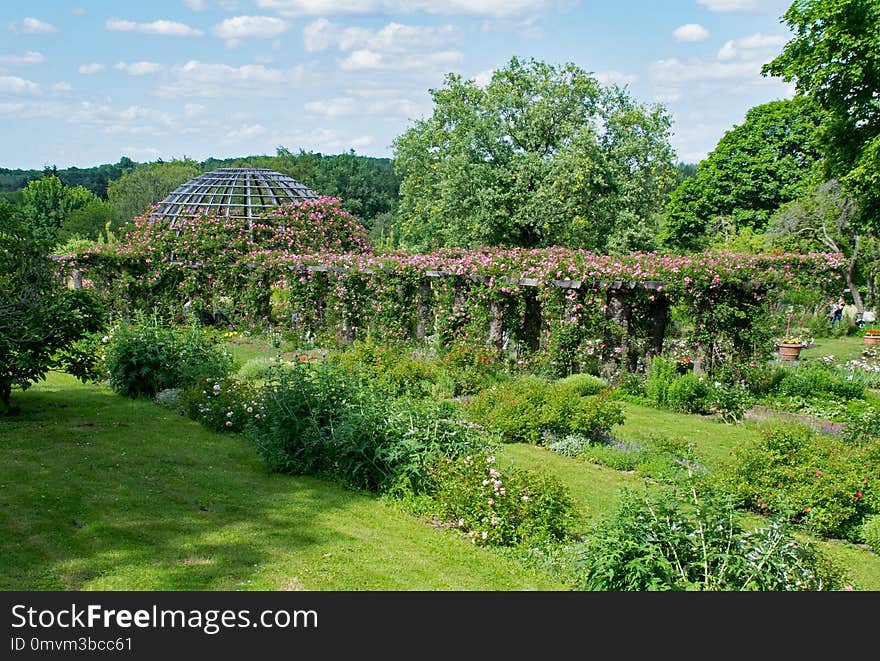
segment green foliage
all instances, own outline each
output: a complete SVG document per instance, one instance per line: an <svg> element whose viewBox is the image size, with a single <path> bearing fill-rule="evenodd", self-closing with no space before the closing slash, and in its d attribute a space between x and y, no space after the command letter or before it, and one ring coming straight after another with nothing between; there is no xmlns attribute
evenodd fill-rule
<svg viewBox="0 0 880 661"><path fill-rule="evenodd" d="M651 359L648 366L646 379L644 385L644 390L645 396L661 407L667 407L668 394L670 386L678 376L678 362L661 356L656 356Z"/></svg>
<svg viewBox="0 0 880 661"><path fill-rule="evenodd" d="M880 408L869 407L865 410L853 415L847 420L844 431L844 437L847 441L855 443L880 440Z"/></svg>
<svg viewBox="0 0 880 661"><path fill-rule="evenodd" d="M845 372L837 369L831 364L819 361L805 361L799 363L796 367L788 368L772 392L785 396L806 398L824 395L845 401L853 399L864 399L866 387L864 378L858 372Z"/></svg>
<svg viewBox="0 0 880 661"><path fill-rule="evenodd" d="M554 387L563 388L570 391L572 395L583 397L586 396L597 395L607 390L609 386L605 380L590 374L581 373L571 375L555 382Z"/></svg>
<svg viewBox="0 0 880 661"><path fill-rule="evenodd" d="M572 499L563 485L551 476L518 467L500 469L493 455L477 453L457 458L443 458L431 467L431 483L430 492L437 507L437 517L453 526L469 537L473 543L481 545L532 545L565 539L570 534L576 519Z"/></svg>
<svg viewBox="0 0 880 661"><path fill-rule="evenodd" d="M278 358L258 357L249 360L242 364L236 374L237 378L244 381L257 381L264 380L269 377L272 371L281 366L281 362Z"/></svg>
<svg viewBox="0 0 880 661"><path fill-rule="evenodd" d="M0 403L5 409L11 405L11 388L25 389L35 382L43 379L48 370L64 365L64 351L76 342L103 327L105 313L101 301L90 291L83 289L75 290L67 289L56 273L57 267L48 257L45 245L34 238L25 222L8 205L0 204Z"/></svg>
<svg viewBox="0 0 880 661"><path fill-rule="evenodd" d="M430 395L440 367L437 361L433 362L413 355L405 349L385 344L380 345L369 341L358 341L344 351L334 352L330 358L332 362L370 383L372 387L377 388L393 397L406 395L420 397Z"/></svg>
<svg viewBox="0 0 880 661"><path fill-rule="evenodd" d="M876 36L876 27L880 22L880 6L873 0L796 0L781 19L795 33L779 56L762 68L764 75L778 76L788 82L794 81L798 94L812 98L829 116L822 138L826 178L837 178L850 190L855 191L867 213L863 217L862 227L878 227L880 196L877 185L880 162L877 156L880 145L880 120L877 113L876 92L880 78L880 50Z"/></svg>
<svg viewBox="0 0 880 661"><path fill-rule="evenodd" d="M807 189L820 154L818 128L821 122L821 113L813 104L802 98L767 103L750 109L742 125L735 126L724 135L709 156L699 164L697 176L686 180L672 193L666 212L664 240L670 246L688 249L698 248L705 245L707 233L746 228L762 230L773 212L782 204L795 199Z"/></svg>
<svg viewBox="0 0 880 661"><path fill-rule="evenodd" d="M676 412L702 414L708 413L711 407L710 398L711 389L703 379L693 374L686 374L681 376L677 376L668 386L665 399L667 407Z"/></svg>
<svg viewBox="0 0 880 661"><path fill-rule="evenodd" d="M698 470L703 470L697 462L698 458L694 446L686 441L657 435L653 435L638 441L628 441L612 439L604 443L598 443L594 440L579 434L571 434L548 444L548 448L565 456L578 457L591 463L622 471L634 471L645 477L665 482L675 482Z"/></svg>
<svg viewBox="0 0 880 661"><path fill-rule="evenodd" d="M602 250L613 243L620 250L650 249L654 231L652 220L675 176L669 141L671 121L663 107L639 105L618 87L603 87L596 79L572 63L556 66L537 61L512 58L505 68L498 69L485 89L455 74L448 75L442 88L431 91L434 103L433 116L417 122L394 141L395 168L402 177L399 208L401 245L416 248L491 245L531 247L561 245Z"/></svg>
<svg viewBox="0 0 880 661"><path fill-rule="evenodd" d="M460 456L486 444L485 437L459 419L457 406L452 403L391 398L348 370L328 362L295 364L278 372L272 381L261 389L259 399L264 408L250 421L247 432L271 471L324 476L358 488L379 491L399 489L417 493L425 489L428 464L442 456Z"/></svg>
<svg viewBox="0 0 880 661"><path fill-rule="evenodd" d="M640 495L627 491L616 512L595 527L586 543L581 547L579 567L581 587L588 590L617 591L697 590L704 591L810 591L839 589L843 583L841 572L815 546L797 541L782 522L774 520L764 527L751 531L744 530L735 521L733 507L729 500L711 493L699 493L693 486L689 493Z"/></svg>
<svg viewBox="0 0 880 661"><path fill-rule="evenodd" d="M111 387L118 393L135 398L141 396L153 397L161 390L172 388L187 388L209 377L218 378L228 374L232 366L231 356L197 327L165 327L156 320L140 316L134 325L122 322L117 324L110 334L105 355L105 364Z"/></svg>
<svg viewBox="0 0 880 661"><path fill-rule="evenodd" d="M73 188L67 187L56 175L47 175L42 178L30 181L22 191L21 213L30 231L37 239L53 242L59 238L66 239L70 233L59 236L61 228L71 223L78 223L82 216L74 213L90 206L100 205L101 201L90 191L80 186Z"/></svg>
<svg viewBox="0 0 880 661"><path fill-rule="evenodd" d="M113 210L115 222L125 223L148 210L149 206L157 203L180 185L197 176L201 173L198 163L188 159L137 165L133 170L127 171L119 178L107 185L107 198Z"/></svg>
<svg viewBox="0 0 880 661"><path fill-rule="evenodd" d="M861 528L861 539L870 549L876 553L880 553L880 514L875 514L865 518Z"/></svg>
<svg viewBox="0 0 880 661"><path fill-rule="evenodd" d="M805 426L791 424L766 430L759 439L741 444L734 450L734 459L719 476L719 481L738 505L763 514L777 514L792 522L801 522L819 536L853 539L859 526L867 515L880 512L880 497L875 486L880 476L880 442L856 445L834 438L815 434Z"/></svg>
<svg viewBox="0 0 880 661"><path fill-rule="evenodd" d="M258 399L257 389L252 384L232 378L216 377L206 377L181 393L180 404L187 416L200 422L210 429L220 432L243 432L248 422L264 408Z"/></svg>
<svg viewBox="0 0 880 661"><path fill-rule="evenodd" d="M469 418L475 422L497 431L506 442L526 442L536 444L546 443L572 433L578 433L598 441L607 437L612 427L623 423L624 417L620 404L610 400L608 396L582 397L574 392L569 385L560 385L535 376L524 376L486 389L465 403L465 409Z"/></svg>

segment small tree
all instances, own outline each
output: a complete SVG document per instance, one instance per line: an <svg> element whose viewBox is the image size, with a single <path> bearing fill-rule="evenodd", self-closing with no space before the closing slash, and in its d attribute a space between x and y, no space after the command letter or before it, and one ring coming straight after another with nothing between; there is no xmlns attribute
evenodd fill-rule
<svg viewBox="0 0 880 661"><path fill-rule="evenodd" d="M56 267L47 255L46 246L35 238L21 218L6 204L0 207L0 402L5 410L11 409L11 392L14 387L24 389L44 378L47 372L63 363L63 350L75 341L101 328L103 316L97 297L85 289L66 289L56 274Z"/></svg>

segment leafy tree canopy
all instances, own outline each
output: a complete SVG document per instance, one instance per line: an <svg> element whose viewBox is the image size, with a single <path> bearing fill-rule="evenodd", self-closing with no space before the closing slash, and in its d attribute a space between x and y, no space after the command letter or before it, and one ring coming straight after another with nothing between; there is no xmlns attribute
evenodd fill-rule
<svg viewBox="0 0 880 661"><path fill-rule="evenodd" d="M0 205L0 409L9 409L12 387L25 389L35 382L42 379L49 370L65 364L64 350L88 333L98 330L103 322L102 310L93 294L84 289L66 289L56 274L57 267L46 255L47 244L36 239L26 222L8 205Z"/></svg>
<svg viewBox="0 0 880 661"><path fill-rule="evenodd" d="M73 212L99 200L92 192L81 186L67 187L54 173L39 179L30 181L22 191L21 208L26 223L31 231L38 239L51 241L56 238L60 229Z"/></svg>
<svg viewBox="0 0 880 661"><path fill-rule="evenodd" d="M795 33L779 56L763 67L763 74L783 77L784 81L794 81L799 94L810 97L830 115L823 138L826 177L839 179L841 183L861 199L863 225L877 229L880 225L880 4L875 0L795 0L781 20Z"/></svg>
<svg viewBox="0 0 880 661"><path fill-rule="evenodd" d="M713 232L729 229L735 232L744 228L761 231L775 210L808 190L812 182L821 153L819 128L822 121L822 112L806 99L776 101L754 107L748 111L744 123L727 131L715 148L699 165L696 177L684 180L672 194L666 212L664 239L670 246L693 249L702 247Z"/></svg>
<svg viewBox="0 0 880 661"><path fill-rule="evenodd" d="M513 58L505 68L496 71L486 88L455 74L448 75L442 88L433 90L434 115L415 124L394 141L395 167L402 177L399 209L401 242L409 248L428 249L439 246L470 247L480 245L533 247L559 245L604 250L612 246L622 249L651 249L654 234L653 219L674 179L673 152L668 144L671 121L663 107L639 105L617 86L604 87L593 77L572 63L556 66L537 61Z"/></svg>
<svg viewBox="0 0 880 661"><path fill-rule="evenodd" d="M125 173L118 179L109 183L107 189L108 199L113 209L115 220L120 223L124 223L141 214L151 205L159 202L177 187L200 174L201 170L197 162L187 159L138 165L131 171Z"/></svg>

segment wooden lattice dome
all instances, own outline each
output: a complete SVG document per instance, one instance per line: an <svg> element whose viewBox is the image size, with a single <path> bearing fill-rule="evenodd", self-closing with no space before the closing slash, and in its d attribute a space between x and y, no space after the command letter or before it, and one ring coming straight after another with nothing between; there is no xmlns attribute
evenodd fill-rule
<svg viewBox="0 0 880 661"><path fill-rule="evenodd" d="M200 175L183 184L162 200L151 215L151 219L168 219L172 226L187 218L203 212L212 212L219 216L247 219L249 224L267 211L302 199L320 197L317 193L287 175L268 169L234 168L221 168Z"/></svg>

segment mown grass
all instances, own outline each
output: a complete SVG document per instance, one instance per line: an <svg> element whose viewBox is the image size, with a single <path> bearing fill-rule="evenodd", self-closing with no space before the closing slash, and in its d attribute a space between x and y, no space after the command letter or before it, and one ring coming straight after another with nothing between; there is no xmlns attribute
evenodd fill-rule
<svg viewBox="0 0 880 661"><path fill-rule="evenodd" d="M66 375L50 375L47 382L14 397L23 410L16 416L0 419L0 447L4 469L0 484L0 590L561 590L566 586L511 553L500 553L471 545L450 531L436 528L408 513L405 506L317 479L268 474L253 449L241 436L216 434L149 401L130 401L102 387L84 386ZM499 460L554 474L569 490L583 519L582 533L613 509L623 488L655 488L659 485L638 475L595 465L535 446L514 444L501 447ZM702 417L657 410L625 402L626 423L614 431L618 437L634 440L657 434L691 441L710 469L722 466L738 443L760 433L757 424L728 425ZM880 590L880 556L853 544L824 540L817 543L864 590ZM760 517L745 515L744 521L760 524Z"/></svg>
<svg viewBox="0 0 880 661"><path fill-rule="evenodd" d="M553 579L426 524L375 497L345 489L317 479L269 475L249 444L239 436L216 434L149 401L131 401L100 387L82 385L66 375L50 375L48 381L14 397L22 413L0 420L0 450L3 468L0 486L0 590L556 590L564 587Z"/></svg>

